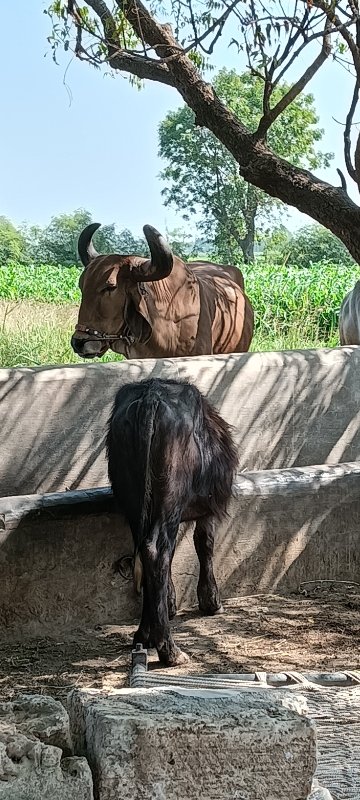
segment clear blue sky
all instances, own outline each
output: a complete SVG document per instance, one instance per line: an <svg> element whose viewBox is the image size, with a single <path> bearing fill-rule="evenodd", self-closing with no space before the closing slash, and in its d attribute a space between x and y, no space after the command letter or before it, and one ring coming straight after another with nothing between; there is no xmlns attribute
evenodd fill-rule
<svg viewBox="0 0 360 800"><path fill-rule="evenodd" d="M161 183L157 176L163 165L157 155L157 127L167 111L178 106L182 101L174 89L147 82L142 92L132 88L125 77L111 78L76 60L64 54L59 67L54 64L46 38L50 31L50 21L43 13L44 3L40 0L13 0L1 4L0 54L2 123L0 157L0 214L7 216L17 224L23 221L44 224L54 215L83 207L91 211L94 220L104 223L114 222L139 234L144 224L149 223L161 230L182 226L182 220L176 211L164 208L161 199ZM352 84L344 70L329 63L311 84L322 126L326 132L320 148L336 152L333 166L321 174L327 181L339 184L336 167L343 168L342 137L343 129L332 120L332 115L344 121L352 91ZM223 47L218 52L218 64L241 69L235 50ZM283 222L293 229L309 220L293 210L290 219ZM349 177L348 186L352 196L358 199Z"/></svg>

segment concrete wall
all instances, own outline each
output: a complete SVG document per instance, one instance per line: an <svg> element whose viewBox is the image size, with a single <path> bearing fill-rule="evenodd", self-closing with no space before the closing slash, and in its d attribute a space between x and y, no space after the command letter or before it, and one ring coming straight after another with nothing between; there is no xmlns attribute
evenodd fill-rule
<svg viewBox="0 0 360 800"><path fill-rule="evenodd" d="M49 496L2 498L0 502L0 625L3 634L36 634L54 630L54 626L75 626L83 624L135 622L140 610L139 600L133 594L131 581L116 571L119 559L132 553L131 537L123 519L115 513L112 495L107 489L92 493L81 492ZM345 464L334 467L309 468L251 473L239 477L229 509L229 516L218 528L216 541L215 572L224 598L244 594L272 591L295 592L302 580L332 579L360 581L360 464ZM198 565L192 541L192 526L182 526L173 565L173 574L179 606L183 608L195 605Z"/></svg>
<svg viewBox="0 0 360 800"><path fill-rule="evenodd" d="M104 431L116 390L124 383L152 376L184 377L194 382L217 407L225 418L235 426L240 458L240 469L257 470L356 460L360 457L360 383L360 349L353 347L332 349L159 360L131 361L118 364L89 364L59 368L0 370L0 496L64 491L108 485L104 455Z"/></svg>

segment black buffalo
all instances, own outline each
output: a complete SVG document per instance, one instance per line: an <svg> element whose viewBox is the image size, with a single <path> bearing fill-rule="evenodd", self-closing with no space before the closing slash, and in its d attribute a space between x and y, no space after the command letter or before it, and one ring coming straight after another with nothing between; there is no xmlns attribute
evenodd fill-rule
<svg viewBox="0 0 360 800"><path fill-rule="evenodd" d="M197 591L200 611L205 614L214 614L222 610L221 601L213 571L214 521L224 515L230 494L237 462L237 454L229 427L194 385L178 380L149 379L123 386L117 393L109 424L107 439L107 450L109 477L119 509L127 518L133 536L135 555L134 577L139 589L143 583L143 602L141 622L134 638L134 644L141 642L144 647L156 647L160 661L169 666L181 663L188 657L174 644L168 621L176 614L176 597L171 575L171 567L180 521L195 520L194 543L200 566L200 571Z"/></svg>

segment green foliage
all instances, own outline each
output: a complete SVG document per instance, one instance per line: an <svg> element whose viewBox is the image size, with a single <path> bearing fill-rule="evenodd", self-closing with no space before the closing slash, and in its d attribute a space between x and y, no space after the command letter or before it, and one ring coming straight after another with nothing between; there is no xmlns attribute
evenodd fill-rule
<svg viewBox="0 0 360 800"><path fill-rule="evenodd" d="M301 320L303 326L308 327L311 320L311 329L317 331L317 336L327 337L332 334L337 325L338 310L344 296L352 287L356 278L353 266L322 262L305 269L285 264L272 265L260 260L245 269L245 288L255 310L257 332L262 336L271 337L276 330L281 330L281 336L291 336ZM29 266L9 264L5 267L0 267L0 300L33 300L45 303L64 304L78 304L80 300L80 291L78 287L79 272L76 266L66 269L54 266Z"/></svg>
<svg viewBox="0 0 360 800"><path fill-rule="evenodd" d="M257 329L270 336L279 326L283 333L290 334L300 322L303 330L309 328L309 323L318 336L325 337L332 334L338 323L338 314L341 303L345 295L353 286L356 278L353 266L342 265L324 262L312 264L310 268L304 269L286 264L271 265L258 263L246 268L245 279L245 288L255 310Z"/></svg>
<svg viewBox="0 0 360 800"><path fill-rule="evenodd" d="M173 252L174 253L181 258L186 261L192 253L194 249L193 241L193 237L181 228L171 229L166 231L166 238Z"/></svg>
<svg viewBox="0 0 360 800"><path fill-rule="evenodd" d="M26 263L27 259L25 241L23 236L7 218L3 216L0 216L0 264L6 264L10 259L20 263Z"/></svg>
<svg viewBox="0 0 360 800"><path fill-rule="evenodd" d="M269 146L277 155L285 158L295 166L316 168L323 167L328 167L333 157L332 153L322 153L316 149L316 143L321 140L324 130L318 127L319 119L316 113L313 94L301 94L285 110L277 119L270 128L267 139ZM264 84L261 78L253 77L249 72L239 75L234 70L221 69L214 81L214 88L221 98L235 115L253 132L257 129L262 113L263 94ZM271 106L275 106L291 87L288 83L280 82L273 92Z"/></svg>
<svg viewBox="0 0 360 800"><path fill-rule="evenodd" d="M77 251L78 237L84 227L93 221L91 213L84 209L79 209L67 214L63 214L53 217L48 225L44 229L37 226L24 226L23 231L27 260L36 265L45 264L58 264L68 267L77 263L81 266ZM148 255L148 250L145 240L137 238L126 228L117 233L114 224L102 226L95 234L93 238L94 245L100 253L115 252L126 254L133 253L137 255Z"/></svg>
<svg viewBox="0 0 360 800"><path fill-rule="evenodd" d="M104 39L104 32L108 41L115 40L119 47L130 50L135 49L139 43L139 39L120 8L112 8L112 23L105 26L105 30L100 22L99 17L91 14L87 5L77 5L76 12L77 23L81 20L81 27L87 38L87 54L89 62L98 67L102 64L107 62L108 54L108 48ZM59 48L66 52L70 49L74 49L74 39L72 35L72 25L73 19L68 10L70 4L65 0L55 0L43 11L51 20L51 32L48 39L52 52L53 59L57 64L57 53Z"/></svg>
<svg viewBox="0 0 360 800"><path fill-rule="evenodd" d="M309 267L314 263L322 261L326 261L351 266L356 264L343 243L327 229L319 225L313 224L300 229L287 240L284 240L281 245L278 242L278 250L280 261L286 261L288 265L300 267Z"/></svg>
<svg viewBox="0 0 360 800"><path fill-rule="evenodd" d="M60 264L67 267L79 262L77 250L78 237L84 227L93 221L90 213L84 209L79 209L74 212L53 217L48 225L44 229L34 226L24 230L30 260L36 264L42 263ZM114 225L108 225L101 228L94 236L94 243L105 252L116 248L117 239Z"/></svg>
<svg viewBox="0 0 360 800"><path fill-rule="evenodd" d="M201 214L200 227L213 243L215 252L220 258L237 263L250 258L254 240L252 229L255 217L258 230L268 227L282 207L279 202L244 181L239 175L238 164L225 147L207 129L196 127L194 114L186 105L175 111L169 112L159 127L159 154L167 163L160 176L167 186L162 191L166 206L170 204L181 210L186 221L194 214ZM300 95L275 122L269 133L269 142L275 153L281 156L289 156L293 165L314 167L328 166L332 155L317 150L316 145L324 133L319 127L312 95ZM263 82L247 73L242 75L223 69L215 78L213 84L218 95L252 132L256 129L262 114ZM283 82L274 91L274 103L278 101L290 87ZM253 239L249 246L248 237Z"/></svg>
<svg viewBox="0 0 360 800"><path fill-rule="evenodd" d="M293 235L288 231L284 225L280 225L279 227L275 228L261 239L263 246L262 258L269 264L284 264L288 259L289 244Z"/></svg>
<svg viewBox="0 0 360 800"><path fill-rule="evenodd" d="M25 265L9 262L8 264L0 266L0 298L7 300L17 300L28 299L51 303L76 303L80 301L81 294L78 287L79 271L76 266L65 269L60 266L44 265Z"/></svg>

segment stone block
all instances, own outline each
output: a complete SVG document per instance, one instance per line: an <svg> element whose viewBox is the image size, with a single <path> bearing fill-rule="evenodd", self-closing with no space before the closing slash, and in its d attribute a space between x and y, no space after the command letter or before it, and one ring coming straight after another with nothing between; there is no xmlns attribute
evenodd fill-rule
<svg viewBox="0 0 360 800"><path fill-rule="evenodd" d="M13 701L0 704L0 800L93 800L92 777L86 758L70 757L63 758L63 754L71 752L71 743L68 714L62 704L49 697L22 695Z"/></svg>
<svg viewBox="0 0 360 800"><path fill-rule="evenodd" d="M145 689L126 689L105 693L94 690L76 690L70 694L68 701L71 729L76 752L86 754L93 772L96 798L103 800L200 800L308 800L316 765L316 738L314 724L307 718L271 699L267 692L223 692L162 687Z"/></svg>

